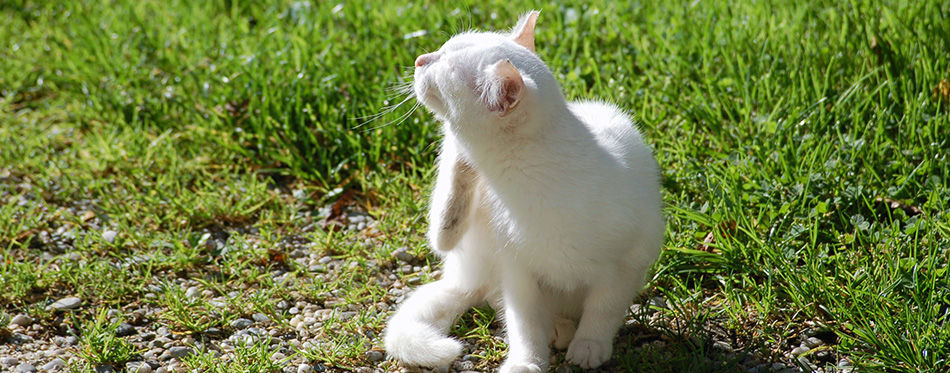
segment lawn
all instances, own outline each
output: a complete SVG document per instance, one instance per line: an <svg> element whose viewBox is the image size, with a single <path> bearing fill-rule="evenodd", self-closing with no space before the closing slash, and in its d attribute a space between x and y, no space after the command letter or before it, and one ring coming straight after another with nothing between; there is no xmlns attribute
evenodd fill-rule
<svg viewBox="0 0 950 373"><path fill-rule="evenodd" d="M424 242L426 204L439 137L439 123L404 94L415 56L436 49L453 34L468 29L508 29L526 9L542 9L535 44L570 99L597 98L616 103L636 117L662 168L668 237L653 278L619 334L608 371L950 371L950 159L950 6L939 0L868 1L727 1L617 2L605 1L445 3L184 0L0 1L0 156L0 371L27 364L44 369L154 371L388 371L402 368L384 358L380 336L387 317L410 289L439 277L439 266ZM469 348L452 369L491 370L505 357L504 339L492 309L480 308L464 315L453 331ZM569 370L559 353L551 369Z"/></svg>

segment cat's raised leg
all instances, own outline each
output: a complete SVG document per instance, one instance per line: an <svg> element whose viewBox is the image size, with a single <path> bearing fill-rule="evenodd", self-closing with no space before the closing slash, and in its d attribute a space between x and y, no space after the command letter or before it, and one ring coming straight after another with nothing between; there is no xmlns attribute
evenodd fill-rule
<svg viewBox="0 0 950 373"><path fill-rule="evenodd" d="M568 348L566 359L584 369L596 368L611 358L613 339L625 316L633 297L643 284L643 280L636 278L625 278L620 280L604 281L591 285L583 302L583 312L576 332ZM647 270L643 268L631 272L642 274Z"/></svg>
<svg viewBox="0 0 950 373"><path fill-rule="evenodd" d="M433 192L431 206L429 213L429 226L428 237L433 249L442 252L450 251L457 246L468 226L473 207L473 203L477 173L470 163L464 159L455 147L454 140L447 138L443 144L442 151L440 155L436 185Z"/></svg>
<svg viewBox="0 0 950 373"><path fill-rule="evenodd" d="M536 279L517 265L506 263L502 280L503 286L503 296L505 308L505 322L509 343L509 349L507 359L500 369L500 373L539 373L545 371L548 365L550 352L549 347L552 340L553 330L553 314L548 297L544 297Z"/></svg>

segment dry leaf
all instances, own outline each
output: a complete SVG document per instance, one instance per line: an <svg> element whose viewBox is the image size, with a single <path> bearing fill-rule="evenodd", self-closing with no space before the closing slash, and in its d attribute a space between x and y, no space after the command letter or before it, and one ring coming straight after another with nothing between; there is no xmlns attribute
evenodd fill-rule
<svg viewBox="0 0 950 373"><path fill-rule="evenodd" d="M920 215L926 217L925 212L919 208L893 199L887 198L878 197L875 202L888 208L892 210L898 209L903 210L905 214L909 217Z"/></svg>
<svg viewBox="0 0 950 373"><path fill-rule="evenodd" d="M950 105L950 80L944 79L939 82L933 89L933 96L934 100L938 101L945 106Z"/></svg>

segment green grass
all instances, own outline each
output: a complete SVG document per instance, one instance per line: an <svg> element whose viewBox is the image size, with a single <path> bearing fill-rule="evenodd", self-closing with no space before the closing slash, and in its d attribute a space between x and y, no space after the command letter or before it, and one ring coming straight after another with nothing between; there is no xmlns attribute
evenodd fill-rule
<svg viewBox="0 0 950 373"><path fill-rule="evenodd" d="M834 337L833 351L866 371L942 371L950 365L950 273L948 158L950 154L950 95L937 88L950 80L950 9L941 1L672 2L511 2L401 5L364 2L108 1L55 2L16 0L0 3L0 138L9 139L0 150L0 308L7 313L27 312L48 326L57 316L44 308L47 300L77 295L93 307L77 313L76 330L92 334L105 329L97 317L100 309L121 308L140 300L164 309L162 323L179 332L194 332L260 311L281 324L293 317L275 305L281 301L333 299L337 307L386 301L388 286L377 281L379 272L400 266L388 254L403 245L425 263L425 203L438 136L438 122L421 110L409 114L410 102L372 123L364 120L405 98L392 90L405 84L414 56L435 49L453 33L469 28L507 29L525 9L542 9L536 45L570 98L602 98L635 114L662 167L668 218L668 240L649 293L664 296L670 306L621 333L615 361L623 368L729 370L705 361L710 333L729 334L737 351L765 351L780 360L810 328ZM318 340L326 348L298 351L310 360L351 367L363 365L368 346L377 345L386 312L374 312L329 326ZM365 245L363 235L306 228L319 219L312 212L339 199L336 189L355 192L354 202L379 219L378 245ZM304 236L317 251L352 264L351 269L323 276L278 259L284 241ZM491 337L492 314L473 310L455 331L492 346L485 361L499 361L503 344ZM198 278L211 295L188 300L173 279ZM639 348L638 328L663 336L664 347ZM247 346L234 368L256 366L262 347ZM228 232L227 251L206 242L213 232ZM72 237L68 242L43 244L43 234ZM206 303L223 295L231 301L220 311ZM188 363L206 367L212 362L200 354ZM429 273L406 273L399 278L433 279ZM293 280L274 279L277 269L291 273ZM151 286L173 290L147 297ZM118 233L112 243L102 238L106 229ZM105 360L90 352L89 364Z"/></svg>

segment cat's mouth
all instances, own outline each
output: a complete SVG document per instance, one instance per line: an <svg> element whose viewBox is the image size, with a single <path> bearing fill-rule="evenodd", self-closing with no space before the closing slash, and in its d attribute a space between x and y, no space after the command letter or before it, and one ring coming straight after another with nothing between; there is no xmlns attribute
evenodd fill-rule
<svg viewBox="0 0 950 373"><path fill-rule="evenodd" d="M428 75L425 67L420 66L416 68L414 83L414 88L417 99L428 108L437 114L446 115L446 107L433 80L434 78Z"/></svg>

